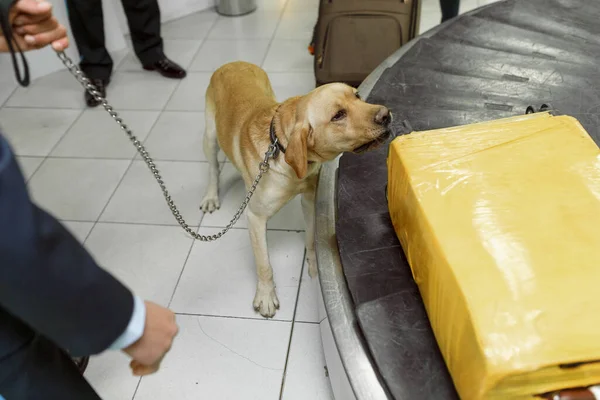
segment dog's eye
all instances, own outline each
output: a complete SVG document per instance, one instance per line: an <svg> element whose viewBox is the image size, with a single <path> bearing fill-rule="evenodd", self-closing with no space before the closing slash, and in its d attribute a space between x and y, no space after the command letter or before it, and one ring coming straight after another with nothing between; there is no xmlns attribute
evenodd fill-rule
<svg viewBox="0 0 600 400"><path fill-rule="evenodd" d="M336 122L334 121L339 121L346 117L346 111L344 110L340 110L335 114L331 120L331 121Z"/></svg>
<svg viewBox="0 0 600 400"><path fill-rule="evenodd" d="M358 91L356 92L355 93L356 98L361 99L361 97Z"/></svg>

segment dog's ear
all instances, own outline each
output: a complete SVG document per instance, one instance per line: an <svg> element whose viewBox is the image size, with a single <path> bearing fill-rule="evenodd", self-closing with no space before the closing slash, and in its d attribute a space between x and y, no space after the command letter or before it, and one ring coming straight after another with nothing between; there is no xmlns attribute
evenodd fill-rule
<svg viewBox="0 0 600 400"><path fill-rule="evenodd" d="M288 145L285 154L285 160L294 170L298 178L302 179L306 176L308 167L308 161L307 157L308 149L308 138L311 132L312 128L308 122L308 121L297 122L293 131L289 137Z"/></svg>

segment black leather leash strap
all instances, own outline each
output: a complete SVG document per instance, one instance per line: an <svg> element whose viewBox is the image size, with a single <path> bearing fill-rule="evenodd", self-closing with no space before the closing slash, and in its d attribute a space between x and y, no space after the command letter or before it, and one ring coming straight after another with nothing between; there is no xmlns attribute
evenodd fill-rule
<svg viewBox="0 0 600 400"><path fill-rule="evenodd" d="M1 29L11 55L15 76L18 82L22 86L28 86L30 83L30 76L28 63L22 50L17 42L13 38L13 34L9 19L10 9L18 0L0 0L0 27ZM17 53L19 53L22 65L22 71L19 65Z"/></svg>

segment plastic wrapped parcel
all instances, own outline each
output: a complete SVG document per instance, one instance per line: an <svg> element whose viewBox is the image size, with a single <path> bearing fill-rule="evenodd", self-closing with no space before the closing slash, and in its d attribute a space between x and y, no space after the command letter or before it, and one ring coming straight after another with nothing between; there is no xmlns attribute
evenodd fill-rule
<svg viewBox="0 0 600 400"><path fill-rule="evenodd" d="M410 264L414 278L419 287L435 335L458 392L463 400L484 399L532 399L542 393L600 383L600 161L600 150L581 125L572 117L539 113L473 125L415 133L396 138L391 145L388 161L388 201L393 224Z"/></svg>

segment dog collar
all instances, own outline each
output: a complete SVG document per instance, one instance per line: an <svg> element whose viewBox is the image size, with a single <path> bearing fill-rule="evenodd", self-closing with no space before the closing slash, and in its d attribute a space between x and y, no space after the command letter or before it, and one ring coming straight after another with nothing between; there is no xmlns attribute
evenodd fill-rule
<svg viewBox="0 0 600 400"><path fill-rule="evenodd" d="M278 106L272 119L270 125L269 131L271 144L275 146L275 151L273 154L273 159L276 159L280 153L286 154L286 150L279 140L276 134L275 127L275 118L280 107ZM308 161L309 165L315 163L312 161Z"/></svg>
<svg viewBox="0 0 600 400"><path fill-rule="evenodd" d="M273 159L277 158L280 152L284 154L285 154L286 150L285 148L280 142L276 134L275 127L275 118L279 109L279 107L275 110L275 114L272 119L270 125L269 131L271 144L275 146L277 148L276 149L273 155Z"/></svg>

